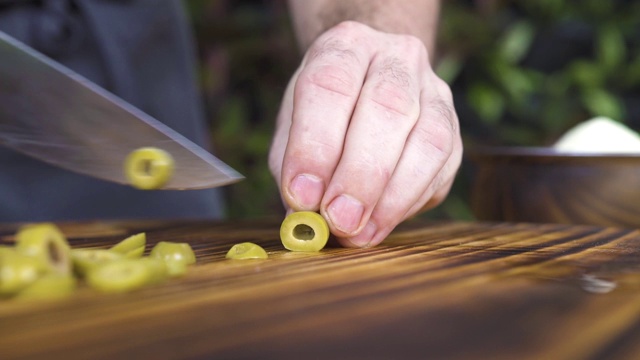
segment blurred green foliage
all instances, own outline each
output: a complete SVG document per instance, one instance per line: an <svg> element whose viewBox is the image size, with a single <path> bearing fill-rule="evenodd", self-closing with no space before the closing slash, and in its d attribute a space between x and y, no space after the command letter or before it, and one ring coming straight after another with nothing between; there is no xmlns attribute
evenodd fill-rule
<svg viewBox="0 0 640 360"><path fill-rule="evenodd" d="M193 23L201 61L201 83L212 128L212 137L216 154L247 178L236 184L225 187L228 218L242 218L285 214L278 189L269 172L267 157L279 103L288 80L301 58L293 37L284 1L188 0L187 4Z"/></svg>
<svg viewBox="0 0 640 360"><path fill-rule="evenodd" d="M629 0L593 0L573 1L551 0L448 0L443 2L436 72L452 86L466 149L478 145L510 145L533 146L549 145L570 127L593 116L604 115L637 128L640 117L640 2ZM269 174L266 161L273 124L284 87L301 58L293 37L284 1L214 0L187 0L202 60L202 85L212 126L216 153L248 178L242 183L226 187L229 217L248 217L280 214L282 210L277 188ZM473 219L468 204L468 191L472 174L466 161L451 194L444 204L425 216L433 218Z"/></svg>
<svg viewBox="0 0 640 360"><path fill-rule="evenodd" d="M573 1L548 0L494 1L467 1L451 0L445 2L440 33L441 55L438 71L452 86L456 94L456 105L460 104L462 125L467 143L538 146L550 144L569 128L582 121L598 115L607 116L626 123L636 111L640 60L640 4L636 1L605 1L595 0Z"/></svg>

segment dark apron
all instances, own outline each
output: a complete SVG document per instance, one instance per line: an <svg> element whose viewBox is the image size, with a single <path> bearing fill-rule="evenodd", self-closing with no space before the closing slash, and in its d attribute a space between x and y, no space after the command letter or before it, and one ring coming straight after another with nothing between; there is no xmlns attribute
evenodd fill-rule
<svg viewBox="0 0 640 360"><path fill-rule="evenodd" d="M0 1L0 29L90 79L154 117L203 147L209 148L206 124L204 120L200 95L196 86L194 48L188 24L180 1L156 0L80 0ZM143 191L76 174L66 170L57 168L0 146L0 222L105 219L125 219L218 218L222 216L221 193L216 189L189 191Z"/></svg>

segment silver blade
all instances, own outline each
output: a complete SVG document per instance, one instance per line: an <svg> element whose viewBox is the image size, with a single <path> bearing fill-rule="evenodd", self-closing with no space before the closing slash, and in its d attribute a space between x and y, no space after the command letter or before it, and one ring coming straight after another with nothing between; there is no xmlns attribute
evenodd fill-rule
<svg viewBox="0 0 640 360"><path fill-rule="evenodd" d="M141 147L157 147L170 153L175 160L175 172L171 180L165 185L164 189L196 189L225 185L242 179L241 175L208 152L158 121L76 73L0 31L0 143L21 152L63 168L109 181L126 184L123 167L125 157L132 151Z"/></svg>

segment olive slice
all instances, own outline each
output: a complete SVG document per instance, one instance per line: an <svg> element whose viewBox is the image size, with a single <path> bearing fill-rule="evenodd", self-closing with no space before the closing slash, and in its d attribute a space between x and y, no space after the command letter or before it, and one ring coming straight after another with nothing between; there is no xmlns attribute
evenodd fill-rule
<svg viewBox="0 0 640 360"><path fill-rule="evenodd" d="M245 242L243 243L235 244L227 253L225 257L228 259L236 259L240 260L251 259L267 259L268 255L264 249L258 245L250 242Z"/></svg>
<svg viewBox="0 0 640 360"><path fill-rule="evenodd" d="M11 254L15 253L15 248L11 246L5 245L0 245L0 257L4 254Z"/></svg>
<svg viewBox="0 0 640 360"><path fill-rule="evenodd" d="M144 248L146 244L146 233L141 233L135 234L126 238L110 248L110 250L123 254L126 254L133 250L136 250L141 247Z"/></svg>
<svg viewBox="0 0 640 360"><path fill-rule="evenodd" d="M326 244L330 234L328 225L323 217L317 213L309 211L301 211L292 213L285 218L280 229L280 238L285 248L292 251L309 252L316 252L321 250Z"/></svg>
<svg viewBox="0 0 640 360"><path fill-rule="evenodd" d="M131 185L139 189L146 190L158 189L164 186L169 180L173 174L174 168L174 163L173 159L169 153L158 148L150 147L144 147L131 152L125 159L124 169L125 175Z"/></svg>
<svg viewBox="0 0 640 360"><path fill-rule="evenodd" d="M82 276L86 275L91 269L109 262L122 259L125 255L106 249L71 249L71 255L73 262L73 267L76 273Z"/></svg>
<svg viewBox="0 0 640 360"><path fill-rule="evenodd" d="M188 243L181 243L161 241L155 245L152 249L150 253L150 257L160 259L167 261L179 261L183 262L188 265L196 263L196 258L194 253L191 247Z"/></svg>
<svg viewBox="0 0 640 360"><path fill-rule="evenodd" d="M62 233L54 224L48 223L28 225L19 229L16 235L16 250L25 255L33 257L39 260L51 271L63 274L69 274L71 269L70 252L70 247L66 239Z"/></svg>
<svg viewBox="0 0 640 360"><path fill-rule="evenodd" d="M170 270L167 266L168 262L161 259L146 257L135 260L146 266L148 270L150 275L149 284L153 284L161 282L167 279L169 275Z"/></svg>
<svg viewBox="0 0 640 360"><path fill-rule="evenodd" d="M177 277L182 276L186 274L188 265L185 262L181 261L165 261L166 268L167 274L170 277Z"/></svg>
<svg viewBox="0 0 640 360"><path fill-rule="evenodd" d="M145 249L144 245L128 252L123 255L125 256L123 257L132 259L136 258L140 258L143 256Z"/></svg>
<svg viewBox="0 0 640 360"><path fill-rule="evenodd" d="M130 259L119 259L90 268L86 276L87 284L98 291L110 293L126 292L134 290L149 284L152 279L152 274L149 266L140 260Z"/></svg>
<svg viewBox="0 0 640 360"><path fill-rule="evenodd" d="M11 251L11 249L4 249L0 255L0 295L10 295L15 294L35 281L40 277L42 273L46 271L42 261L39 259L25 255L16 251Z"/></svg>
<svg viewBox="0 0 640 360"><path fill-rule="evenodd" d="M69 274L58 274L52 273L43 276L32 283L17 294L15 298L20 299L39 300L64 298L70 296L76 288L77 282L73 276Z"/></svg>

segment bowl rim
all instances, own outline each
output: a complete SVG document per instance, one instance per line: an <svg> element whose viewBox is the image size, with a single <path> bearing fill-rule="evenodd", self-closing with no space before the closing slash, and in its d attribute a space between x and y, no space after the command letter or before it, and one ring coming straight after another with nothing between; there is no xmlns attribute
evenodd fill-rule
<svg viewBox="0 0 640 360"><path fill-rule="evenodd" d="M558 151L552 147L535 147L513 146L475 146L467 148L465 153L470 156L476 158L483 158L490 157L494 158L501 157L507 157L512 158L516 157L525 158L572 159L623 159L627 160L640 158L640 153L623 153L583 152Z"/></svg>

